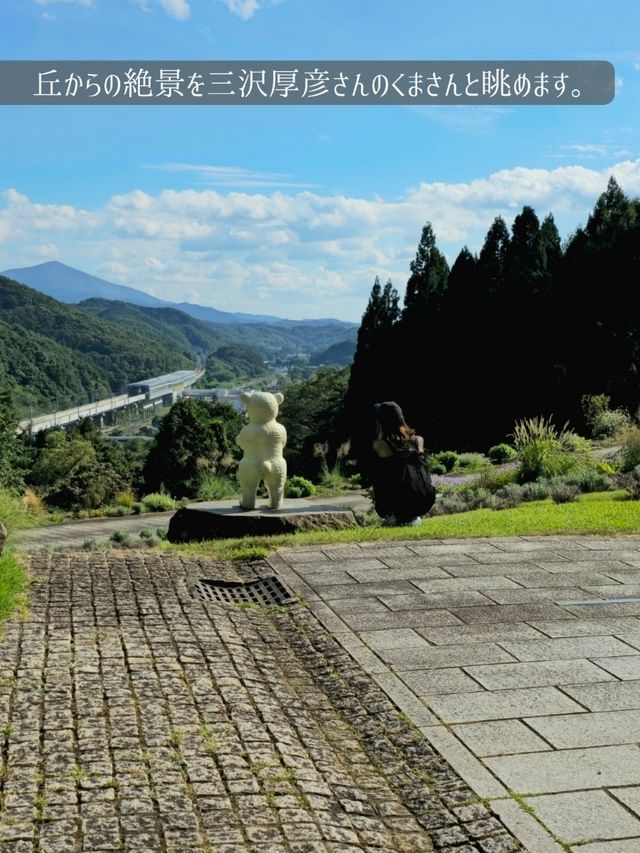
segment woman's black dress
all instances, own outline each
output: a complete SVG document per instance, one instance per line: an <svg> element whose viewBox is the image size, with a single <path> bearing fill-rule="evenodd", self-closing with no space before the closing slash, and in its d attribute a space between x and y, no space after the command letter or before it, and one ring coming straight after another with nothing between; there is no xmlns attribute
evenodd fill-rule
<svg viewBox="0 0 640 853"><path fill-rule="evenodd" d="M375 511L382 517L394 516L398 522L410 520L429 511L435 502L435 491L428 471L424 452L420 452L414 439L392 438L388 436L385 440L394 453L388 457L379 457L376 453L373 481Z"/></svg>

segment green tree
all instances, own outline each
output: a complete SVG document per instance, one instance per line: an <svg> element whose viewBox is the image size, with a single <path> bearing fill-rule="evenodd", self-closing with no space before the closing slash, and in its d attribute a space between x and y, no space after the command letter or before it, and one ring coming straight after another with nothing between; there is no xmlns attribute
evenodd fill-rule
<svg viewBox="0 0 640 853"><path fill-rule="evenodd" d="M410 264L411 275L407 283L402 314L394 332L393 351L396 355L394 390L384 398L394 400L401 405L408 421L431 441L437 441L438 426L442 418L434 406L434 401L440 400L445 390L446 378L442 370L441 357L450 335L445 316L449 268L445 258L436 246L436 239L431 224L427 223L423 228L415 258Z"/></svg>
<svg viewBox="0 0 640 853"><path fill-rule="evenodd" d="M16 433L17 421L9 392L0 386L0 488L8 489L14 491L18 489L23 485L22 448L21 443Z"/></svg>
<svg viewBox="0 0 640 853"><path fill-rule="evenodd" d="M68 510L75 509L94 509L112 502L128 482L111 457L110 449L90 420L86 420L68 430L54 429L39 437L34 453L35 457L27 481L42 493L48 505Z"/></svg>
<svg viewBox="0 0 640 853"><path fill-rule="evenodd" d="M404 301L403 322L416 320L419 325L423 320L425 312L438 310L446 290L449 270L447 262L445 258L436 246L436 239L431 225L428 221L423 228L415 258L410 264L411 275L407 283Z"/></svg>
<svg viewBox="0 0 640 853"><path fill-rule="evenodd" d="M298 475L317 480L321 470L322 460L314 451L314 444L327 445L327 465L335 464L338 449L349 436L345 419L345 398L349 376L349 368L338 369L333 368L320 371L308 381L291 383L283 389L284 401L278 418L287 429L287 445L285 449L289 476Z"/></svg>
<svg viewBox="0 0 640 853"><path fill-rule="evenodd" d="M241 453L234 441L244 422L244 418L232 406L222 403L211 403L201 399L180 398L162 420L144 467L143 475L146 491L166 490L175 498L193 498L197 496L205 475L220 470L228 470Z"/></svg>
<svg viewBox="0 0 640 853"><path fill-rule="evenodd" d="M344 406L346 429L351 442L351 453L356 460L360 471L366 477L372 437L374 403L387 399L398 393L395 331L400 317L398 293L389 280L383 289L377 276L358 332L356 350L349 377Z"/></svg>

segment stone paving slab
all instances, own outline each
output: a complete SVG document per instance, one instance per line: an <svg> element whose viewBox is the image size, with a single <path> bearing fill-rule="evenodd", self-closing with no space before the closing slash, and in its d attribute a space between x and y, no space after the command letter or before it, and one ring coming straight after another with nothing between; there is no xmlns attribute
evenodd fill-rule
<svg viewBox="0 0 640 853"><path fill-rule="evenodd" d="M28 558L32 605L26 620L8 620L0 645L0 853L242 853L428 853L508 853L522 848L492 812L429 743L416 726L431 726L438 721L414 693L381 665L377 682L352 658L359 655L367 668L374 667L375 653L351 631L332 637L302 603L283 607L232 606L207 602L191 595L190 583L197 577L242 580L273 573L265 563L237 568L205 559L129 550L112 552L35 554ZM487 769L479 768L497 791L504 789ZM380 681L398 698L395 706L379 685Z"/></svg>
<svg viewBox="0 0 640 853"><path fill-rule="evenodd" d="M624 680L636 680L640 679L640 653L636 653L633 657L619 657L593 658L594 663L617 678Z"/></svg>
<svg viewBox="0 0 640 853"><path fill-rule="evenodd" d="M470 723L454 726L452 731L477 755L483 757L496 755L543 751L553 748L519 719L508 719L506 720L495 720L478 723ZM565 719L561 717L556 719Z"/></svg>
<svg viewBox="0 0 640 853"><path fill-rule="evenodd" d="M566 750L538 753L532 753L486 758L485 763L507 787L515 791L535 793L552 793L584 789L596 789L605 786L637 785L640 781L640 747L636 744L620 745Z"/></svg>
<svg viewBox="0 0 640 853"><path fill-rule="evenodd" d="M602 684L567 685L563 688L565 693L572 697L590 711L640 709L640 680L623 682L618 681Z"/></svg>
<svg viewBox="0 0 640 853"><path fill-rule="evenodd" d="M640 606L637 602L581 604L577 602L640 597L640 537L572 537L555 536L394 543L407 550L381 558L393 571L369 575L364 567L355 574L347 556L339 568L353 577L354 585L408 580L415 588L414 593L397 586L372 598L386 608L344 615L345 625L389 667L389 677L378 671L375 676L391 698L398 687L393 670L415 697L417 718L427 708L435 720L422 730L479 795L487 797L492 807L533 853L573 849L588 853L622 853L640 850L640 728ZM473 660L487 649L500 649L512 659L498 662ZM431 612L442 624L418 621ZM330 612L341 604L325 597ZM340 593L355 599L346 586ZM531 814L519 806L524 801Z"/></svg>
<svg viewBox="0 0 640 853"><path fill-rule="evenodd" d="M514 657L521 661L567 660L574 658L589 658L633 655L635 649L612 636L606 636L559 639L547 639L526 641L513 641L507 640L501 643L502 647ZM640 651L637 656L640 662Z"/></svg>
<svg viewBox="0 0 640 853"><path fill-rule="evenodd" d="M587 842L598 838L613 839L635 837L640 838L640 821L612 798L605 791L582 791L573 793L548 795L529 797L526 801L546 825L556 834L568 839L569 843Z"/></svg>
<svg viewBox="0 0 640 853"><path fill-rule="evenodd" d="M525 722L532 729L537 732L557 749L570 749L580 747L614 745L640 742L640 716L636 710L626 710L573 715L562 715L543 717L526 718Z"/></svg>
<svg viewBox="0 0 640 853"><path fill-rule="evenodd" d="M583 619L578 618L566 621L534 621L530 625L541 633L553 638L570 637L590 637L602 635L617 635L622 639L627 632L638 632L638 640L640 640L640 620L632 617L606 618L595 618L597 612L593 618Z"/></svg>

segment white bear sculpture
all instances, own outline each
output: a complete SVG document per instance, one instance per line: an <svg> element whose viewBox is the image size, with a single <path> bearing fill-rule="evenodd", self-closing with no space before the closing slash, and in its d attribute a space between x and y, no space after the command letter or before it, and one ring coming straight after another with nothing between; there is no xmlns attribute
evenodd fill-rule
<svg viewBox="0 0 640 853"><path fill-rule="evenodd" d="M252 392L242 394L241 398L246 407L249 423L243 427L237 437L236 441L243 451L243 457L239 464L238 476L241 489L241 507L248 510L255 509L256 493L260 481L264 481L269 497L269 508L278 509L282 506L286 476L286 461L283 456L283 449L286 444L287 436L285 428L276 421L280 405L284 399L282 393Z"/></svg>

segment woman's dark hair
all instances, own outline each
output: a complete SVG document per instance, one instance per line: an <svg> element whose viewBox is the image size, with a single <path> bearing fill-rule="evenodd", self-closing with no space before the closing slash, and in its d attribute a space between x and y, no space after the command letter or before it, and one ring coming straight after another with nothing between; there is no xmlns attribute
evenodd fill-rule
<svg viewBox="0 0 640 853"><path fill-rule="evenodd" d="M406 424L403 413L399 405L393 401L386 401L374 405L374 411L382 432L382 438L392 437L396 437L404 439L409 439L415 434L414 430Z"/></svg>

